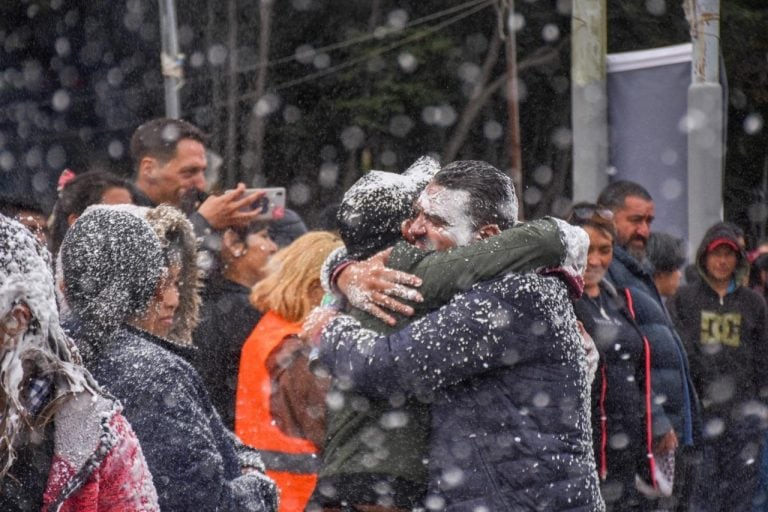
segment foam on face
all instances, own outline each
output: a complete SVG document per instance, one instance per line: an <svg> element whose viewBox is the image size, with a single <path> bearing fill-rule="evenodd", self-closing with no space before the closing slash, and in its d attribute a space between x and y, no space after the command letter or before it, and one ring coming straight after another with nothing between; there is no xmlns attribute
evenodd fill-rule
<svg viewBox="0 0 768 512"><path fill-rule="evenodd" d="M462 190L451 190L438 185L430 185L420 195L417 204L426 216L442 219L446 224L437 227L437 231L454 242L456 246L464 246L469 244L474 240L475 230L469 214L469 192Z"/></svg>

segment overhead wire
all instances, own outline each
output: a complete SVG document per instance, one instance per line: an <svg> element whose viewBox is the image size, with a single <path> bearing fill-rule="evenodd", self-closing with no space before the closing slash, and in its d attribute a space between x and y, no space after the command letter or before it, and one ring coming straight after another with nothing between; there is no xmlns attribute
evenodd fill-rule
<svg viewBox="0 0 768 512"><path fill-rule="evenodd" d="M479 11L492 4L495 0L471 0L462 4L416 19L397 30L387 30L383 36L375 32L315 49L315 53L332 51L367 42L373 39L387 37L393 34L403 34L406 28L413 28L433 20L458 12L455 16L379 48L375 48L361 56L352 58L334 66L291 80L276 85L270 88L271 91L279 91L333 74L366 61L374 57L401 47L412 42L425 38ZM116 91L105 94L96 93L70 99L70 101L92 101L97 95L102 101L116 97L125 97L164 89L161 85L152 87L141 87ZM47 136L24 139L24 144L39 142L49 142L69 138L81 138L81 129L51 133ZM136 125L130 125L88 130L91 135L126 130ZM6 105L8 109L24 104L32 104L36 106L50 106L51 101L39 102L32 100L24 100ZM298 60L298 55L293 55L265 63L264 66L273 66ZM226 75L239 74L259 69L260 65L255 65L223 73ZM237 102L254 98L256 93L248 92L237 96ZM187 80L192 83L213 80L211 76ZM228 102L223 101L210 104L215 108L225 106Z"/></svg>
<svg viewBox="0 0 768 512"><path fill-rule="evenodd" d="M384 29L383 34L376 31L312 50L316 53L324 53L364 43L374 39L389 37L394 35L403 34L406 30L465 9L471 9L480 5L484 7L491 4L495 0L470 0L461 4L416 19L397 29ZM164 89L163 83L153 86L142 86L125 89L119 89L103 93L96 92L70 96L70 102L79 102L92 101L97 97L101 100L145 94L154 91L158 92ZM229 77L258 70L264 67L271 67L296 61L300 58L294 51L294 54L264 63L258 63L231 70L217 70L217 74ZM184 78L184 84L196 84L213 80L211 74ZM52 100L25 100L41 106L51 106ZM323 74L325 70L311 74L312 78L318 74ZM475 9L471 12L475 12L480 9Z"/></svg>

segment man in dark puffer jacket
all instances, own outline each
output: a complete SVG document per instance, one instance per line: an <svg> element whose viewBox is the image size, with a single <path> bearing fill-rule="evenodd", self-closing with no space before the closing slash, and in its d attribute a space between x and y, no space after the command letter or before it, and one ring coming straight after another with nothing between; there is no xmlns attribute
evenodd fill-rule
<svg viewBox="0 0 768 512"><path fill-rule="evenodd" d="M613 259L606 278L618 287L630 289L636 301L636 322L651 344L652 383L654 394L662 399L663 415L654 416L654 431L658 428L666 430L670 422L675 430L653 448L662 453L669 451L679 444L683 448L678 450L674 480L674 500L679 511L686 509L692 482L696 477L692 459L696 458L694 444L700 430L699 405L697 396L690 377L689 364L685 351L653 280L651 266L647 260L646 253L651 224L655 216L655 206L652 198L645 188L636 183L628 181L615 181L608 185L599 195L597 203L613 211L616 236Z"/></svg>
<svg viewBox="0 0 768 512"><path fill-rule="evenodd" d="M447 305L396 334L380 337L345 315L330 322L325 330L321 359L335 374L371 397L414 395L431 402L432 421L429 463L429 495L425 503L428 509L463 510L602 510L590 437L589 388L584 349L565 285L555 277L513 274L477 285ZM495 223L469 207L473 199L466 182L459 184L477 163L467 162L453 168L452 178L433 182L420 197L408 237L420 248L442 250L496 234ZM504 215L516 218L516 205L510 205Z"/></svg>

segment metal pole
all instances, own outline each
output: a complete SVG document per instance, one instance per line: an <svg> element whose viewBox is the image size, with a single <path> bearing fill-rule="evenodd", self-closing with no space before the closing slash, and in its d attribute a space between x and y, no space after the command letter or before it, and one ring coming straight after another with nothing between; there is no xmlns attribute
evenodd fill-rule
<svg viewBox="0 0 768 512"><path fill-rule="evenodd" d="M161 39L161 67L164 78L165 102L166 116L170 118L180 118L180 109L178 91L183 82L183 56L179 55L175 4L174 0L159 0Z"/></svg>
<svg viewBox="0 0 768 512"><path fill-rule="evenodd" d="M719 31L720 9L719 0L688 0L685 5L693 42L692 82L689 88L687 121L688 133L688 244L689 254L694 254L707 228L722 219L723 139L723 107L722 88L719 83Z"/></svg>
<svg viewBox="0 0 768 512"><path fill-rule="evenodd" d="M572 51L571 74L572 90L573 166L573 201L594 201L599 193L608 183L608 144L606 70L607 36L607 13L605 0L574 0L572 7L572 33L571 37Z"/></svg>

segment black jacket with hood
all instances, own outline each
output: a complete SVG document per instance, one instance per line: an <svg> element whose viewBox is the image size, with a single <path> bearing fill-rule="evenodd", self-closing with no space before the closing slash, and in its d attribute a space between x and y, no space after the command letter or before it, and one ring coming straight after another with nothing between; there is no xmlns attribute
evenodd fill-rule
<svg viewBox="0 0 768 512"><path fill-rule="evenodd" d="M704 236L696 255L696 264L702 278L695 283L682 287L668 303L669 311L682 338L689 357L694 384L701 397L705 415L727 418L731 408L760 397L765 398L768 382L768 315L765 302L760 295L741 284L749 268L745 252L739 249L737 253L737 266L726 294L721 298L711 285L705 264L707 253L714 248L712 244L718 240L725 240L729 245L738 248L737 236L733 229L725 223L718 223L710 228Z"/></svg>

